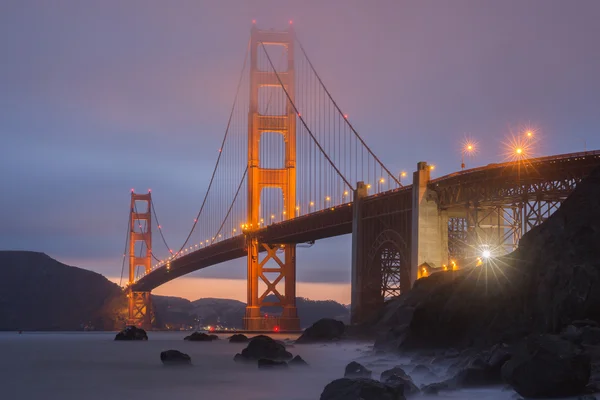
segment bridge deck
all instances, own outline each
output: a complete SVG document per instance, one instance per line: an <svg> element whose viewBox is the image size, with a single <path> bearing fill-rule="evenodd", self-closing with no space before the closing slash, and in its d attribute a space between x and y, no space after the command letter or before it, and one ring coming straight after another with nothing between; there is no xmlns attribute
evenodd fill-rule
<svg viewBox="0 0 600 400"><path fill-rule="evenodd" d="M484 195L491 199L522 195L515 187L526 183L571 180L580 180L595 168L600 166L600 150L590 152L566 154L484 166L446 175L430 181L430 187L439 193L440 206L445 207L459 204L463 205L476 190L483 190L480 183L484 183L487 191ZM352 233L353 203L347 203L342 205L326 209L274 224L253 232L263 243L279 244L290 243L302 243ZM169 267L162 265L132 284L133 291L149 291L169 281L197 270L247 255L246 240L243 235L238 235L192 252L171 261ZM370 203L381 201L388 204L387 199L401 191L411 191L410 185L401 188L369 196L366 200ZM548 186L546 190L556 190L568 196L567 189L573 186Z"/></svg>

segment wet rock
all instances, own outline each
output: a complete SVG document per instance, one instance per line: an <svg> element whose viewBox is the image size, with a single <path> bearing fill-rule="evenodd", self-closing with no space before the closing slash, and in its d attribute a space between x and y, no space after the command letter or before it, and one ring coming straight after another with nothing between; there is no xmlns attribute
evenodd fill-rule
<svg viewBox="0 0 600 400"><path fill-rule="evenodd" d="M534 398L547 397L566 397L581 394L588 383L591 371L590 359L580 346L556 336L550 335L535 335L526 339L516 347L512 357L502 368L502 374L506 382L510 384L521 396Z"/></svg>
<svg viewBox="0 0 600 400"><path fill-rule="evenodd" d="M341 339L344 333L345 327L343 322L328 318L323 318L314 323L313 325L306 329L304 331L300 337L295 342L301 344L337 340Z"/></svg>
<svg viewBox="0 0 600 400"><path fill-rule="evenodd" d="M259 359L257 363L259 369L284 369L288 368L288 364L284 361L276 361L269 359Z"/></svg>
<svg viewBox="0 0 600 400"><path fill-rule="evenodd" d="M289 361L289 365L296 366L308 366L308 363L298 355L296 355L293 359Z"/></svg>
<svg viewBox="0 0 600 400"><path fill-rule="evenodd" d="M229 342L232 343L244 343L249 341L249 339L246 335L242 334L234 334L229 338Z"/></svg>
<svg viewBox="0 0 600 400"><path fill-rule="evenodd" d="M345 369L344 377L349 378L371 378L372 372L359 363L353 361L348 364Z"/></svg>
<svg viewBox="0 0 600 400"><path fill-rule="evenodd" d="M359 378L356 379L342 378L333 381L326 386L320 396L320 400L404 400L405 398L398 388L392 387L377 381L371 379Z"/></svg>
<svg viewBox="0 0 600 400"><path fill-rule="evenodd" d="M191 357L188 355L177 350L167 350L160 353L160 358L164 365L191 365Z"/></svg>
<svg viewBox="0 0 600 400"><path fill-rule="evenodd" d="M115 340L132 341L134 340L139 341L137 340L145 341L149 339L145 330L134 326L128 326L120 332L115 336Z"/></svg>
<svg viewBox="0 0 600 400"><path fill-rule="evenodd" d="M401 368L401 367L397 366L393 368L382 372L380 377L380 381L389 386L397 388L398 392L406 396L410 396L418 393L420 390L414 383L411 377Z"/></svg>
<svg viewBox="0 0 600 400"><path fill-rule="evenodd" d="M219 338L215 335L209 335L205 333L199 332L195 332L190 335L185 337L184 340L189 341L212 341Z"/></svg>
<svg viewBox="0 0 600 400"><path fill-rule="evenodd" d="M259 335L250 340L246 348L241 351L241 356L249 360L268 359L278 361L286 361L292 358L292 354L288 352L283 344L278 342L267 336L263 335Z"/></svg>

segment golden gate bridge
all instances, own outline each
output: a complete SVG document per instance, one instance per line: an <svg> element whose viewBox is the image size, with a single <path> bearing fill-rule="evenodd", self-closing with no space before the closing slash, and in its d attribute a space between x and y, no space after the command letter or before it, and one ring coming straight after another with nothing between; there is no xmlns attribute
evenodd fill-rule
<svg viewBox="0 0 600 400"><path fill-rule="evenodd" d="M253 26L229 117L208 187L192 226L183 244L173 248L165 238L151 194L132 191L126 248L122 268L128 263L127 291L130 324L150 328L153 319L151 291L162 284L191 272L237 258L247 258L247 303L244 325L250 331L273 330L294 331L300 328L296 307L296 245L345 234L352 234L352 322L361 322L377 311L386 299L408 290L417 279L435 272L476 264L483 248L487 255L498 256L514 249L523 233L544 221L592 169L600 165L600 152L596 151L531 159L520 153L516 161L458 172L434 180L430 178L431 166L424 162L418 164L412 185L404 186L371 150L338 105L316 70L290 25L287 31L265 31ZM263 319L260 309L267 306L281 307L281 314L276 318ZM161 257L152 240L156 230L165 249Z"/></svg>

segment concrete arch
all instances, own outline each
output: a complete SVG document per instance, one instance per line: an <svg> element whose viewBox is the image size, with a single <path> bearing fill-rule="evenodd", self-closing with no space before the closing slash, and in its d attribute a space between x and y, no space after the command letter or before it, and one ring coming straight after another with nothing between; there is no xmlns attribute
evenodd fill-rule
<svg viewBox="0 0 600 400"><path fill-rule="evenodd" d="M369 249L368 258L368 262L369 276L373 277L372 284L376 284L380 287L381 295L384 299L398 296L403 292L409 290L411 286L410 277L410 266L408 254L410 250L404 238L398 232L388 229L381 232L376 238Z"/></svg>

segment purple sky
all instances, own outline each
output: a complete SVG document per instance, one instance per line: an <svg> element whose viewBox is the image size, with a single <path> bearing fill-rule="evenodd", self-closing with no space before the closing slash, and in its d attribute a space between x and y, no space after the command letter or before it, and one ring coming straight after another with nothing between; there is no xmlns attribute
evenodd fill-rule
<svg viewBox="0 0 600 400"><path fill-rule="evenodd" d="M467 133L479 142L480 151L469 167L503 160L502 140L525 126L535 126L541 139L535 154L546 155L587 149L600 149L600 1L590 0L573 1L324 1L51 1L2 1L0 13L0 248L43 251L62 261L101 272L108 277L119 277L130 189L151 189L170 242L182 242L204 193L226 123L253 19L263 28L284 29L290 19L326 85L368 144L392 171L413 171L418 161L434 162L436 177L460 168L460 141ZM348 283L350 271L349 237L321 241L299 254L298 277L303 282ZM245 278L244 259L193 274L197 277Z"/></svg>

